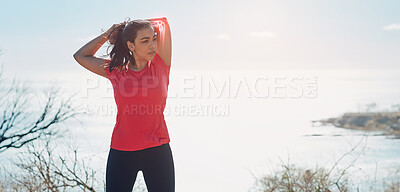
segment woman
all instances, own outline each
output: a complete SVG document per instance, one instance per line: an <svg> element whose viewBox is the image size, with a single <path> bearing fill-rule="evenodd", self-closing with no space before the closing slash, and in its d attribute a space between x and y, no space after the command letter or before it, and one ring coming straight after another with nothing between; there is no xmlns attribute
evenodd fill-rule
<svg viewBox="0 0 400 192"><path fill-rule="evenodd" d="M171 62L171 35L168 20L164 17L144 20L136 20L115 24L107 31L89 42L77 51L74 55L75 60L85 68L94 73L107 78L111 81L114 91L114 96L118 111L112 135L106 170L106 192L131 192L139 169L143 174L148 192L170 192L175 190L174 162L169 144L170 140L163 113L165 107L169 80L169 74ZM110 59L104 59L93 56L108 39L113 49L109 52Z"/></svg>

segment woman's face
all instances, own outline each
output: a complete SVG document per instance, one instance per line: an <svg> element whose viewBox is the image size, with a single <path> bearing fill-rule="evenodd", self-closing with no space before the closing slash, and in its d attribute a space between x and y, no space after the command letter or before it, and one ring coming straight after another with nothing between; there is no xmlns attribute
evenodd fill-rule
<svg viewBox="0 0 400 192"><path fill-rule="evenodd" d="M157 41L156 37L157 37L154 31L151 27L146 27L137 31L137 36L134 44L128 41L128 45L129 49L133 52L135 59L151 60L154 58L157 46Z"/></svg>

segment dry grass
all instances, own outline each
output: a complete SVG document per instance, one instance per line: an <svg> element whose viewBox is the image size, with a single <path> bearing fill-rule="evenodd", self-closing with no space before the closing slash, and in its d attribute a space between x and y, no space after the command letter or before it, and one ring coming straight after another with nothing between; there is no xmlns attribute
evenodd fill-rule
<svg viewBox="0 0 400 192"><path fill-rule="evenodd" d="M264 192L332 192L336 191L340 192L359 191L365 191L365 189L360 189L359 185L355 183L357 179L348 170L354 166L355 162L366 148L366 143L364 146L360 146L362 142L367 136L368 131L365 131L363 136L359 143L352 147L351 150L342 155L334 164L331 168L318 167L312 168L304 168L290 163L289 159L287 163L281 160L280 167L276 170L271 171L270 173L259 177L256 176L250 171L255 179L255 183L251 191ZM368 183L370 186L368 190L370 192L400 192L400 166L388 176L393 179L389 181L383 179L380 186L376 178L373 181ZM352 154L357 156L344 168L338 168L339 162L344 158ZM355 148L362 147L361 152L355 152Z"/></svg>
<svg viewBox="0 0 400 192"><path fill-rule="evenodd" d="M25 151L18 154L18 159L12 165L7 167L3 166L0 172L0 192L40 192L44 191L49 192L80 191L88 191L92 192L101 191L105 191L105 180L99 180L98 174L91 164L91 158L82 158L78 156L78 149L71 144L67 146L60 146L60 143L52 143L50 137L46 140L42 140L40 144L28 144ZM147 190L143 182L139 179L137 179L137 185L135 185L134 191L143 192ZM62 153L56 152L56 150L62 147Z"/></svg>
<svg viewBox="0 0 400 192"><path fill-rule="evenodd" d="M356 184L352 178L354 178L346 169L338 169L334 172L330 172L328 169L319 167L312 169L301 168L293 164L287 163L282 163L281 167L277 170L273 171L269 174L256 178L256 182L251 191L266 192L332 192L336 191L341 192L357 191L382 192L400 192L400 166L388 176L392 179L382 179L379 185L377 180L368 182L370 188L366 189L360 189L360 186Z"/></svg>

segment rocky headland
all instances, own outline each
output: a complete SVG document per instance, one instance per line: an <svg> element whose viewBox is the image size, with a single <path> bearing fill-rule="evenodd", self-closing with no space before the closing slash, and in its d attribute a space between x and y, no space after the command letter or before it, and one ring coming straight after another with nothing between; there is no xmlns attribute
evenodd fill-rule
<svg viewBox="0 0 400 192"><path fill-rule="evenodd" d="M361 113L346 113L340 116L340 117L324 119L320 120L312 121L313 126L317 124L322 125L331 125L342 128L359 130L384 131L384 135L393 136L396 138L400 139L400 112L379 112L381 113L373 112L365 112Z"/></svg>

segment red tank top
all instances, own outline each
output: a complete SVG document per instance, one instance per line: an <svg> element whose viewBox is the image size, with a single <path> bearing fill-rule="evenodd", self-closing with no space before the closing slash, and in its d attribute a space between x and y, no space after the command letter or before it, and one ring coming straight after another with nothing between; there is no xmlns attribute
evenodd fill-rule
<svg viewBox="0 0 400 192"><path fill-rule="evenodd" d="M165 107L169 82L169 75L170 67L162 60L160 56L156 53L153 59L149 61L145 68L140 71L135 71L127 67L122 71L115 69L111 72L107 68L107 77L111 82L114 92L114 97L117 107L116 123L113 130L110 147L114 149L126 151L134 151L161 145L170 142L169 135L163 113ZM106 63L111 61L107 58Z"/></svg>

